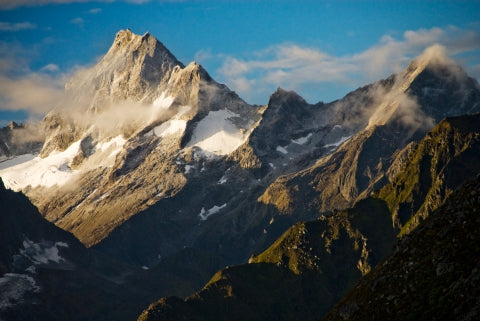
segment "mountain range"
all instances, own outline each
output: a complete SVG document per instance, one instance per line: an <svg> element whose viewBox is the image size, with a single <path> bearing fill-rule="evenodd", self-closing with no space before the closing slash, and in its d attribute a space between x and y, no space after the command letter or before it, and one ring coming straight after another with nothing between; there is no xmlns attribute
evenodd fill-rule
<svg viewBox="0 0 480 321"><path fill-rule="evenodd" d="M318 319L392 251L397 241L414 233L462 184L479 173L480 86L436 45L412 61L404 71L351 92L343 98L329 103L310 104L294 92L278 88L265 106L249 105L224 85L218 83L196 62L183 66L164 45L148 33L136 36L129 29L118 32L108 53L92 68L78 72L67 84L65 98L37 125L12 125L0 131L0 175L6 187L29 197L9 212L2 211L3 226L12 226L1 252L4 284L25 284L22 294L1 307L7 320L21 307L40 320L52 318L57 304L65 317L83 319L116 318L131 319L159 297L169 296L151 305L139 319L259 319ZM99 298L96 302L59 300L55 286L70 291L61 275L64 270L72 271L70 283ZM13 223L16 208L26 208L35 226ZM72 304L80 311L84 303L95 307L90 314L70 313ZM35 276L36 261L44 271L51 282ZM2 188L4 197L24 197ZM123 306L115 316L103 313ZM16 256L29 263L14 265Z"/></svg>

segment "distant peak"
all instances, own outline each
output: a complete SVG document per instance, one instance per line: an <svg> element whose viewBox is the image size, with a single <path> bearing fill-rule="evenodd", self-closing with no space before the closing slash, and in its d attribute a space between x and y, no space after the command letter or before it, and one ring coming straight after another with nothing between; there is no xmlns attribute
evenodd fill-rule
<svg viewBox="0 0 480 321"><path fill-rule="evenodd" d="M455 65L456 63L446 54L446 47L436 44L425 49L421 55L416 59L418 63L426 66L431 65Z"/></svg>
<svg viewBox="0 0 480 321"><path fill-rule="evenodd" d="M280 87L278 87L276 91L271 95L270 100L277 100L279 99L284 100L285 98L290 100L291 99L297 100L300 101L305 102L305 100L296 92L292 90L286 90Z"/></svg>
<svg viewBox="0 0 480 321"><path fill-rule="evenodd" d="M22 127L22 126L18 124L14 121L11 121L8 126L9 129L12 130L17 128Z"/></svg>
<svg viewBox="0 0 480 321"><path fill-rule="evenodd" d="M427 68L448 67L452 67L459 68L458 64L446 54L446 47L436 44L427 48L417 57L411 62L407 68L406 72L412 72L417 73L421 72Z"/></svg>

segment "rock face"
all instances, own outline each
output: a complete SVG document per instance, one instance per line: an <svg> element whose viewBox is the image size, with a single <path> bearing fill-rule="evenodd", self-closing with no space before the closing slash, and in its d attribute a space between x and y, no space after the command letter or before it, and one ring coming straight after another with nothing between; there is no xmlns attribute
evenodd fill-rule
<svg viewBox="0 0 480 321"><path fill-rule="evenodd" d="M114 318L133 317L141 306L142 300L135 297L143 291L134 293L133 289L126 286L126 275L134 273L135 269L108 258L100 253L88 250L73 236L45 220L23 194L7 190L0 179L0 253L0 316L2 320L84 320L88 319L107 320Z"/></svg>
<svg viewBox="0 0 480 321"><path fill-rule="evenodd" d="M23 164L21 169L39 179L20 179L10 172L2 174L8 186L17 189L24 189L48 220L65 229L71 231L87 246L93 246L133 215L162 199L176 195L186 184L187 168L198 166L198 145L206 152L205 161L225 154L242 144L254 124L260 117L259 108L248 105L226 87L213 81L202 67L194 63L185 67L159 42L149 34L138 36L127 30L118 33L111 48L98 65L79 74L66 85L71 99L67 107L54 110L45 117L43 123L47 137L39 158L34 163ZM42 168L56 166L55 172L42 173Z"/></svg>
<svg viewBox="0 0 480 321"><path fill-rule="evenodd" d="M31 154L37 154L41 150L44 140L42 133L38 129L38 124L19 124L12 122L7 126L0 129L0 163L20 155Z"/></svg>
<svg viewBox="0 0 480 321"><path fill-rule="evenodd" d="M391 319L410 320L429 319L476 320L480 315L480 306L478 301L480 273L478 262L479 249L478 244L479 238L480 176L476 178L454 193L415 230L403 239L396 247L393 254L360 281L353 290L334 307L323 320L382 320Z"/></svg>
<svg viewBox="0 0 480 321"><path fill-rule="evenodd" d="M190 293L197 289L203 282L215 272L219 264L217 259L192 249L185 250L181 255L172 256L150 270L125 264L93 249L88 249L72 235L44 219L37 210L22 193L7 190L0 179L0 318L6 321L29 320L39 321L82 320L134 320L146 306L160 295ZM195 268L197 264L202 264L207 274L203 275ZM185 282L187 274L192 281Z"/></svg>
<svg viewBox="0 0 480 321"><path fill-rule="evenodd" d="M267 250L250 258L248 265L238 265L217 272L203 289L183 300L170 297L159 300L142 313L138 320L179 320L186 318L229 320L289 320L297 318L304 320L319 320L363 275L366 280L370 280L371 271L393 250L400 228L397 223L396 207L391 204L405 204L400 201L394 202L395 192L425 207L406 205L415 211L408 216L411 222L422 213L427 219L401 233L416 235L427 228L431 216L439 215L446 206L455 211L453 198L449 198L443 206L445 199L472 177L480 173L478 158L480 154L480 114L450 118L445 119L431 131L414 147L392 181L376 193L358 202L350 209L335 212L328 216L323 216L316 220L296 224L275 241ZM475 201L468 200L469 195L475 197L475 187L470 195L467 190L478 183L478 179L459 192L470 212L475 213ZM353 315L359 308L358 302L347 302L337 310L341 318L344 314ZM436 161L413 173L411 168L416 168L420 159L428 158L430 154L444 157L431 157L443 162L438 167ZM412 253L429 251L429 247L423 248L424 241L410 244ZM387 284L395 279L384 279L378 277L380 283L385 283L392 297L396 295L394 287ZM452 265L441 263L435 269L441 274L450 271ZM364 309L373 309L363 296L362 290L357 290ZM449 253L452 257L464 256L460 245ZM436 229L449 230L449 220L443 220ZM401 250L405 240L401 239L396 251L405 254ZM387 311L384 319L395 318L395 314ZM357 319L368 319L369 312L363 313ZM428 173L436 179L428 180L423 177ZM407 270L415 267L405 260ZM433 279L429 287L439 287ZM374 286L371 290L372 298L376 296ZM473 242L473 232L466 237ZM417 275L423 275L424 271L416 269ZM468 289L475 288L474 284L467 284ZM432 190L438 197L432 198ZM220 311L214 307L226 307ZM405 282L401 278L394 282ZM455 177L455 182L451 181L450 177ZM420 193L423 189L430 193ZM428 188L419 188L422 184ZM451 150L456 145L457 151ZM464 212L460 205L459 212ZM463 221L464 216L456 221Z"/></svg>
<svg viewBox="0 0 480 321"><path fill-rule="evenodd" d="M350 130L351 137L329 156L321 158L313 165L295 173L279 177L265 192L259 200L272 205L284 213L314 212L345 208L352 205L356 201L388 182L392 175L388 172L397 157L402 154L402 149L421 137L438 122L445 117L480 111L480 93L478 84L470 78L457 66L440 52L432 53L432 49L411 63L405 71L384 81L362 88L346 96L343 100L333 103L337 118L348 114L354 119L347 121L350 125L357 119L354 127L362 129L356 133ZM361 112L355 119L355 111L343 106L352 106L351 101L360 101ZM298 186L303 187L299 193Z"/></svg>

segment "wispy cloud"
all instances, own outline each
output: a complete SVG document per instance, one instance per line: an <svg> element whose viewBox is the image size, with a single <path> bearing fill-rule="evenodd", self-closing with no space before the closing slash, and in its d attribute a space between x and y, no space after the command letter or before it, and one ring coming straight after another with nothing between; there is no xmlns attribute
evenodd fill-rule
<svg viewBox="0 0 480 321"><path fill-rule="evenodd" d="M92 8L94 9L90 9L88 12L91 14L97 14L101 12L103 10L100 8Z"/></svg>
<svg viewBox="0 0 480 321"><path fill-rule="evenodd" d="M49 64L37 71L30 70L28 66L29 62L27 51L23 48L5 43L0 43L0 110L7 110L14 111L23 110L28 112L31 117L42 116L57 105L64 95L64 86L67 75L60 73L59 67L54 64Z"/></svg>
<svg viewBox="0 0 480 321"><path fill-rule="evenodd" d="M30 22L21 22L17 23L5 22L0 22L0 31L19 31L23 30L36 29L37 27L36 25Z"/></svg>
<svg viewBox="0 0 480 321"><path fill-rule="evenodd" d="M76 18L70 20L70 23L77 25L81 27L85 26L84 25L84 19L80 17L76 17Z"/></svg>
<svg viewBox="0 0 480 321"><path fill-rule="evenodd" d="M45 72L59 72L60 70L59 66L51 63L52 64L47 64L46 66L42 67L40 71Z"/></svg>
<svg viewBox="0 0 480 321"><path fill-rule="evenodd" d="M328 84L359 86L399 71L406 67L409 61L423 52L426 48L435 44L440 44L446 48L447 54L452 55L480 50L480 32L472 30L465 30L453 26L442 29L438 28L414 30L407 31L398 39L390 35L383 36L378 43L364 51L348 55L338 56L330 54L318 48L300 46L293 43L285 43L269 47L261 51L255 52L245 57L225 56L218 56L224 61L218 72L220 78L247 100L270 93L279 86L301 92L304 87L315 85ZM209 59L202 51L198 57Z"/></svg>
<svg viewBox="0 0 480 321"><path fill-rule="evenodd" d="M115 0L0 0L0 9L13 9L18 7L31 6L41 6L49 4L65 4L72 3L103 2L116 2L114 1L132 3L137 4L141 4L149 2L155 0L119 0L121 1Z"/></svg>

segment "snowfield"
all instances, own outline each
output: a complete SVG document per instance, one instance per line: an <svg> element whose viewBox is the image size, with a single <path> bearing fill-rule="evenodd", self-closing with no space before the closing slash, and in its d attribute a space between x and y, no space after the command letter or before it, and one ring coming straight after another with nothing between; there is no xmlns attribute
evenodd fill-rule
<svg viewBox="0 0 480 321"><path fill-rule="evenodd" d="M76 173L70 169L69 165L78 152L80 145L80 140L71 145L65 151L53 153L46 158L36 157L26 162L1 170L0 174L6 187L16 191L20 190L28 186L36 187L38 186L51 187L55 185L62 186Z"/></svg>
<svg viewBox="0 0 480 321"><path fill-rule="evenodd" d="M248 132L237 127L230 119L240 116L228 110L224 109L222 110L214 111L210 111L208 115L199 122L194 130L191 140L186 146L196 146L207 152L217 155L227 155L234 151L248 139L249 131Z"/></svg>
<svg viewBox="0 0 480 321"><path fill-rule="evenodd" d="M30 161L35 158L35 155L31 154L23 154L25 155L21 155L11 158L7 159L4 161L0 162L0 170L1 170L18 165Z"/></svg>
<svg viewBox="0 0 480 321"><path fill-rule="evenodd" d="M64 151L60 152L56 151L44 158L30 154L22 155L4 162L0 163L0 175L6 187L15 191L19 191L28 186L35 187L44 187L63 186L78 174L100 166L113 166L116 156L122 149L127 141L120 135L99 143L95 147L95 152L79 169L75 170L71 169L70 165L75 157L79 152L81 140L74 142Z"/></svg>

